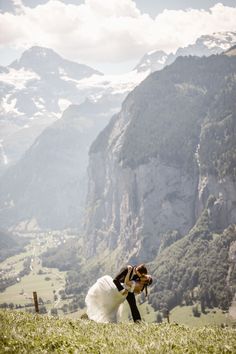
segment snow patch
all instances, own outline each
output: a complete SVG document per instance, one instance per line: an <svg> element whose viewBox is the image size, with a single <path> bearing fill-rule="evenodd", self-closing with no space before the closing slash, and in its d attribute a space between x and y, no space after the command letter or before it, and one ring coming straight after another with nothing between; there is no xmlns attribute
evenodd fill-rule
<svg viewBox="0 0 236 354"><path fill-rule="evenodd" d="M218 43L220 42L209 40L211 41L205 41L204 44L206 46L210 49L212 49L216 47L220 47L222 50L226 50L230 48L232 46L228 43Z"/></svg>
<svg viewBox="0 0 236 354"><path fill-rule="evenodd" d="M60 66L58 70L60 75L62 75L62 76L67 78L68 81L69 78L67 76L67 74L65 70L63 70L65 69L61 67Z"/></svg>
<svg viewBox="0 0 236 354"><path fill-rule="evenodd" d="M60 98L58 101L58 105L59 107L61 112L63 111L71 105L73 103L69 100L64 98Z"/></svg>
<svg viewBox="0 0 236 354"><path fill-rule="evenodd" d="M24 114L20 112L19 112L17 108L16 109L16 105L17 99L16 98L12 99L11 98L10 99L11 95L6 95L6 96L2 98L1 108L2 112L6 114L10 113L14 113L19 116L22 115Z"/></svg>
<svg viewBox="0 0 236 354"><path fill-rule="evenodd" d="M218 32L220 33L215 33L211 36L207 36L206 40L202 41L204 42L202 43L210 49L217 47L221 48L222 50L226 50L236 43L236 34L233 32L222 32L224 33Z"/></svg>
<svg viewBox="0 0 236 354"><path fill-rule="evenodd" d="M88 98L91 99L92 102L97 103L102 97L102 95L100 94L94 94L96 95L92 95Z"/></svg>
<svg viewBox="0 0 236 354"><path fill-rule="evenodd" d="M166 62L167 56L162 56L158 61L158 63L163 64Z"/></svg>
<svg viewBox="0 0 236 354"><path fill-rule="evenodd" d="M146 54L150 56L153 54L157 52L157 50L153 50L151 51L150 51Z"/></svg>
<svg viewBox="0 0 236 354"><path fill-rule="evenodd" d="M4 150L3 144L2 143L2 139L0 142L0 161L2 160L4 165L7 165L8 163L8 158Z"/></svg>
<svg viewBox="0 0 236 354"><path fill-rule="evenodd" d="M117 75L105 75L103 76L95 74L87 78L82 79L78 81L77 87L79 90L90 89L97 89L106 91L110 90L112 94L123 93L133 90L138 84L146 78L150 71L141 72L137 72L137 69L132 71L125 74Z"/></svg>
<svg viewBox="0 0 236 354"><path fill-rule="evenodd" d="M37 97L32 99L36 107L40 110L45 110L45 101L41 98Z"/></svg>
<svg viewBox="0 0 236 354"><path fill-rule="evenodd" d="M20 90L25 88L27 82L33 79L39 80L40 78L35 72L28 70L24 70L26 69L22 68L19 70L15 70L17 69L10 68L8 72L6 73L0 73L0 81L1 81L7 84L15 86L15 90L16 89Z"/></svg>

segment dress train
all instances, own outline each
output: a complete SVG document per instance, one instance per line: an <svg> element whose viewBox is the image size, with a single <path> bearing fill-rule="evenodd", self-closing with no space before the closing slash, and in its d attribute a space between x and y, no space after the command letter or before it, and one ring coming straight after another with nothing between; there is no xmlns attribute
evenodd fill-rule
<svg viewBox="0 0 236 354"><path fill-rule="evenodd" d="M105 275L97 280L95 284L89 289L85 299L85 301L87 308L87 314L90 319L100 323L117 322L120 313L119 309L121 304L125 301L126 297L119 292L114 283L112 278L108 275Z"/></svg>

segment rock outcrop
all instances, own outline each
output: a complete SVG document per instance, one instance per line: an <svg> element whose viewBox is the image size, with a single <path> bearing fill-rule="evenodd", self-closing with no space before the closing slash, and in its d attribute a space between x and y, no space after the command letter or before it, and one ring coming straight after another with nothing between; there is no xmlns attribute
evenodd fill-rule
<svg viewBox="0 0 236 354"><path fill-rule="evenodd" d="M161 71L152 74L132 92L128 96L123 104L121 112L112 119L110 123L93 144L90 150L89 179L89 187L84 232L85 248L88 256L95 256L108 249L110 252L119 247L118 262L137 261L149 261L157 255L164 235L169 232L175 230L183 236L193 227L211 194L216 198L211 210L216 230L222 230L232 223L236 223L236 174L235 156L236 146L235 135L236 113L235 99L236 85L235 75L236 71L236 58L219 55L207 58L178 58L173 64Z"/></svg>

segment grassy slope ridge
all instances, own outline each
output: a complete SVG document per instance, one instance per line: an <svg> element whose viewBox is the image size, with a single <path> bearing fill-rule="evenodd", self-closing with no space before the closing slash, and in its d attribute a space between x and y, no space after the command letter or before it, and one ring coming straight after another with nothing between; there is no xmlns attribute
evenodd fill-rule
<svg viewBox="0 0 236 354"><path fill-rule="evenodd" d="M138 325L134 324L98 324L92 321L80 320L75 321L55 318L39 315L32 315L21 312L13 311L0 311L0 349L1 353L9 352L13 354L16 353L47 353L51 352L62 353L176 353L236 353L236 339L235 330L227 328L206 327L199 329L191 329L187 327L173 324L150 324L142 323Z"/></svg>

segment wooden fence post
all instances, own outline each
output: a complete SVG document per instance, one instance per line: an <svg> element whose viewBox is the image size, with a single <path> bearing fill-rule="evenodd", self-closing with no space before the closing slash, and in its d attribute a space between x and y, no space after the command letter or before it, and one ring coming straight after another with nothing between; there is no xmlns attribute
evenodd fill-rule
<svg viewBox="0 0 236 354"><path fill-rule="evenodd" d="M35 290L33 293L34 304L35 308L35 312L38 313L39 313L39 309L37 296L37 292Z"/></svg>

